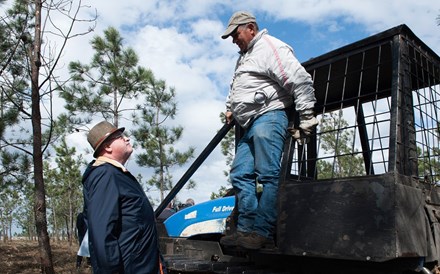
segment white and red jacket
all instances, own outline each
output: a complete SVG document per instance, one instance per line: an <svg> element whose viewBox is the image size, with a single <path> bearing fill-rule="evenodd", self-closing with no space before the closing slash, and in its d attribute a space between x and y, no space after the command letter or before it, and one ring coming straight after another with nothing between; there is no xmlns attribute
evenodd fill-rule
<svg viewBox="0 0 440 274"><path fill-rule="evenodd" d="M276 38L269 35L265 28L258 33L249 44L247 52L240 53L230 87L230 91L226 101L226 105L227 111L232 111L234 118L243 128L247 128L255 118L269 111L279 109L283 109L291 106L294 100L296 106L296 110L300 113L313 110L316 100L314 93L313 82L311 77L294 55L294 51L290 46Z"/></svg>

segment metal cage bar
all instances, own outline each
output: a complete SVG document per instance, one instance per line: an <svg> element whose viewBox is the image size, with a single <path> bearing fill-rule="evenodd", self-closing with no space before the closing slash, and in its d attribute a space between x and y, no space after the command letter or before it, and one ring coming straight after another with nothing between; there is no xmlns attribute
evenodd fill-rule
<svg viewBox="0 0 440 274"><path fill-rule="evenodd" d="M386 39L379 39L373 43L365 43L353 50L340 52L323 61L314 59L304 64L314 80L318 104L316 108L320 123L315 134L308 145L299 145L291 142L288 150L290 162L286 165L292 179L302 181L382 174L393 171L425 179L424 173L435 174L429 180L438 182L440 174L440 153L438 115L440 96L439 85L440 81L438 56L415 45L419 40L413 41L400 32Z"/></svg>

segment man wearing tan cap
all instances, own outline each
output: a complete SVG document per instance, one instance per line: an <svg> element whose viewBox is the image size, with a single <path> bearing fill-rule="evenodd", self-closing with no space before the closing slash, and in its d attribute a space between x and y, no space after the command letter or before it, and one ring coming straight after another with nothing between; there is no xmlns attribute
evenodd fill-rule
<svg viewBox="0 0 440 274"><path fill-rule="evenodd" d="M117 128L107 121L103 121L94 126L89 132L87 138L94 151L93 155L96 159L89 164L83 176L84 211L87 219L90 254L94 273L147 273L152 274L163 273L161 257L159 252L154 213L149 201L137 180L124 166L133 151L129 138L123 134L125 128Z"/></svg>
<svg viewBox="0 0 440 274"><path fill-rule="evenodd" d="M226 103L226 118L228 123L234 119L245 131L237 146L235 157L230 173L230 179L236 193L238 214L237 232L221 238L220 243L227 246L233 246L237 245L248 249L256 249L272 247L274 230L277 217L277 196L281 157L287 133L288 118L285 110L294 103L300 118L300 126L301 136L307 136L312 134L318 123L314 115L314 106L316 101L312 79L296 58L291 47L278 39L269 35L266 29L260 31L254 15L244 11L240 11L233 14L223 35L223 39L232 38L232 42L240 48L239 55ZM261 198L257 199L256 186L257 182L263 186Z"/></svg>

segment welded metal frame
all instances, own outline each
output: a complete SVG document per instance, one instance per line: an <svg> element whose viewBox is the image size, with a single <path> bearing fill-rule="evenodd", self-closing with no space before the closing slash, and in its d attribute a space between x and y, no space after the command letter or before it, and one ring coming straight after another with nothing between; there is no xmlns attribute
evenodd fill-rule
<svg viewBox="0 0 440 274"><path fill-rule="evenodd" d="M288 160L283 163L290 172L285 172L287 179L295 179L299 181L369 175L396 172L410 176L424 177L424 172L419 173L417 163L421 159L431 167L439 162L439 153L435 148L440 147L437 129L432 126L432 121L437 121L439 110L438 98L439 94L438 56L427 47L421 48L418 44L425 45L404 25L403 25L304 63L304 65L314 79L317 99L316 114L321 123L309 144L305 146L298 145L293 139L289 139L285 150ZM363 160L363 172L337 172L337 159L344 157L358 157ZM351 119L347 125L334 121L336 126L330 129L324 129L323 125L331 113L344 115L348 113ZM330 154L321 146L328 134L335 135L336 147ZM332 163L332 173L325 176L319 172L318 166L319 162ZM432 102L432 108L423 110L412 103L414 98L422 98L425 109ZM352 132L349 147L340 137L350 131ZM291 126L299 124L293 107L291 111ZM421 149L428 157L418 157L417 148ZM344 146L344 152L338 151L338 146ZM420 133L430 136L415 135L414 130ZM426 118L420 121L415 121L415 117ZM421 112L416 115L415 110ZM411 35L400 35L407 33ZM429 123L429 127L424 127Z"/></svg>
<svg viewBox="0 0 440 274"><path fill-rule="evenodd" d="M321 123L307 144L299 146L291 137L286 140L281 166L281 174L278 198L278 215L276 237L276 248L247 252L236 248L223 249L217 241L205 241L162 237L160 246L169 267L175 273L232 273L245 272L244 268L259 273L269 273L269 268L277 267L292 273L320 273L324 271L335 273L404 273L408 270L420 270L423 265L432 269L440 259L440 192L438 187L440 164L439 156L440 58L406 27L402 25L313 59L303 64L313 77L318 102L315 110ZM229 129L224 127L214 138L195 163L182 178L177 188L181 188L191 173L200 165L207 153L213 149ZM355 163L354 168L337 169L339 160L345 158ZM289 111L290 126L298 126L298 118L293 106ZM325 147L326 135L333 136L333 148ZM235 127L236 141L243 135L243 129ZM164 227L159 226L159 231L166 235ZM328 119L334 119L333 126L329 126Z"/></svg>
<svg viewBox="0 0 440 274"><path fill-rule="evenodd" d="M440 110L440 58L404 24L303 63L306 69L313 77L317 100L315 111L321 123L307 145L300 145L292 138L287 139L282 162L282 172L279 195L279 215L277 228L278 246L282 254L380 262L405 258L417 262L421 259L434 262L440 258L440 240L437 213L440 209L439 189L436 185L440 168L440 139L438 125ZM290 126L298 126L298 118L293 106L290 112Z"/></svg>

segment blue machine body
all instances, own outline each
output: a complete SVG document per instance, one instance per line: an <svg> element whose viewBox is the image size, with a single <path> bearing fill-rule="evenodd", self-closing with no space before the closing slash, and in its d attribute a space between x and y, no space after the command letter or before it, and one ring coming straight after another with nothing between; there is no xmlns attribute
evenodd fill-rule
<svg viewBox="0 0 440 274"><path fill-rule="evenodd" d="M228 196L208 201L185 208L177 212L164 221L165 226L169 236L174 237L189 237L201 234L220 233L224 232L226 223L226 219L230 214L234 208L235 204L235 196Z"/></svg>

